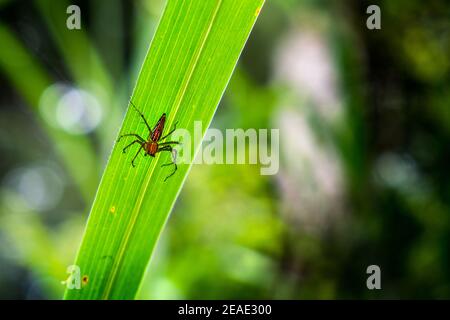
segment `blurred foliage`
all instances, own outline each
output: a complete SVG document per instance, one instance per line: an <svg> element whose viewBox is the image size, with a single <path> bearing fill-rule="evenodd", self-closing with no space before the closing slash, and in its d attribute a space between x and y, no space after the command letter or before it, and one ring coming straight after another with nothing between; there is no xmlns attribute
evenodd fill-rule
<svg viewBox="0 0 450 320"><path fill-rule="evenodd" d="M450 4L445 0L425 2L418 0L341 1L273 0L266 3L212 124L216 128L280 128L281 171L275 176L260 176L258 165L195 165L192 169L160 242L140 294L140 298L450 298L450 98ZM65 16L65 4L46 1L27 2L0 1L0 85L2 89L0 97L0 261L0 298L59 298L64 287L59 283L66 278L65 268L72 263L102 166L107 156L146 47L165 1L76 1L82 12L83 29L76 34L54 26ZM40 108L46 89L56 83L89 93L102 109L101 121L89 131L78 133L68 130L55 119L52 124ZM382 272L382 290L372 291L366 289L366 267L372 264L380 265ZM381 7L382 30L367 30L366 7L376 3ZM61 136L74 142L67 151L57 149ZM50 100L50 114L58 114L59 94ZM77 175L91 169L89 176Z"/></svg>

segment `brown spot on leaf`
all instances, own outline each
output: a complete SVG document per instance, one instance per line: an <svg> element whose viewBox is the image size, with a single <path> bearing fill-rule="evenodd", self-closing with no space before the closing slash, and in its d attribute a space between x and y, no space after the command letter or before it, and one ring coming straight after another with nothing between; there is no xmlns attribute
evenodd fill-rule
<svg viewBox="0 0 450 320"><path fill-rule="evenodd" d="M89 278L87 275L84 275L82 278L82 285L85 286L88 284Z"/></svg>

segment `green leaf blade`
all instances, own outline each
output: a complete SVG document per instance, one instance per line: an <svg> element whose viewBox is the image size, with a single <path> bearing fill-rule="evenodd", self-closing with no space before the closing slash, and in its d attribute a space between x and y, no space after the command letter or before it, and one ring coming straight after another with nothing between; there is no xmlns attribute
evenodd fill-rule
<svg viewBox="0 0 450 320"><path fill-rule="evenodd" d="M260 10L264 0L241 0L191 1L169 0L142 68L133 94L132 100L146 117L150 125L154 125L163 112L167 114L165 133L178 121L178 127L188 130L193 138L195 120L202 122L202 137L208 127L238 59L241 51ZM171 157L167 154L159 154L154 158L141 156L136 159L136 168L132 167L130 162L137 148L123 155L122 150L128 140L115 145L101 181L76 262L88 281L80 290L66 290L65 299L133 299L136 294L154 248L191 165L181 163L175 175L164 182L165 177L170 173L171 168L161 168ZM142 120L133 108L129 108L120 133L137 133L146 138L148 134ZM192 150L197 150L201 141L192 141Z"/></svg>

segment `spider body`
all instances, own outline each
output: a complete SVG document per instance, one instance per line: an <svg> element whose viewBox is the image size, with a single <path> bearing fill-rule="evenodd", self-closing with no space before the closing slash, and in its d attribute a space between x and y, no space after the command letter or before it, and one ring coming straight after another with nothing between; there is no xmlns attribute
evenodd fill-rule
<svg viewBox="0 0 450 320"><path fill-rule="evenodd" d="M158 143L154 142L146 142L144 148L147 154L153 157L155 157L155 156L158 151Z"/></svg>
<svg viewBox="0 0 450 320"><path fill-rule="evenodd" d="M146 119L142 113L137 109L133 102L129 102L140 115L148 129L149 133L147 140L143 139L140 135L132 133L128 134L121 135L118 140L119 141L124 137L135 137L136 139L129 144L122 150L124 154L128 148L137 143L140 145L138 151L134 157L131 162L132 166L135 167L134 161L143 149L145 153L144 156L148 155L154 158L158 152L168 151L172 153L174 150L171 145L180 144L176 141L162 141L165 139L175 131L176 127L176 123L171 131L164 136L162 136L164 129L166 119L166 115L164 112L153 129L149 125ZM175 173L177 169L177 166L174 159L172 159L172 162L161 165L163 166L174 165L174 171L170 175L166 177L164 181L165 181Z"/></svg>

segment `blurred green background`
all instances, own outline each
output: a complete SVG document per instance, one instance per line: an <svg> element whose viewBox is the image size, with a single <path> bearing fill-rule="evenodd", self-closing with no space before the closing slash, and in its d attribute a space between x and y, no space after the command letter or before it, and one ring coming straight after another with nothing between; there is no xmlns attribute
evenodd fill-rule
<svg viewBox="0 0 450 320"><path fill-rule="evenodd" d="M263 9L213 121L213 128L280 128L280 170L275 176L261 176L259 165L194 165L184 186L156 250L138 298L144 299L239 298L273 299L396 298L450 298L450 40L450 3L446 0L423 1L419 0L340 1L322 0L269 0ZM73 263L99 179L119 128L139 69L166 1L160 0L25 1L1 0L0 11L0 299L60 299L67 266ZM65 29L67 5L76 3L81 8L82 30ZM381 30L366 29L366 8L373 3L381 7ZM382 290L368 290L366 268L373 263L381 267Z"/></svg>

